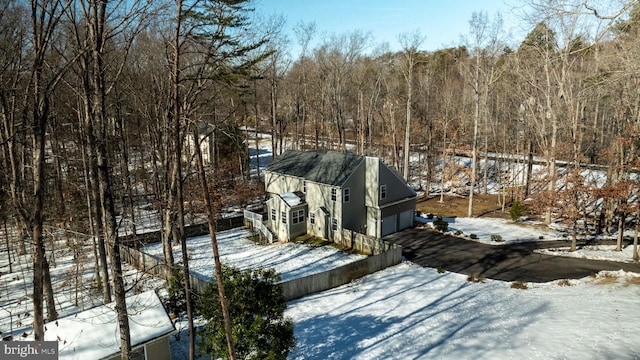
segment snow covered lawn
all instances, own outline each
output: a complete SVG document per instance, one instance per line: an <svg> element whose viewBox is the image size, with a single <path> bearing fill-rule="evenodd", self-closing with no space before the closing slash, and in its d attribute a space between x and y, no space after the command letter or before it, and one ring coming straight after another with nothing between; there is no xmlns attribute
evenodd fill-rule
<svg viewBox="0 0 640 360"><path fill-rule="evenodd" d="M571 252L569 247L563 247L559 248L535 250L535 252L552 255L571 257L588 259L613 261L620 262L633 263L633 246L630 245L625 247L619 252L615 251L616 245L594 245L592 246L583 246L575 251Z"/></svg>
<svg viewBox="0 0 640 360"><path fill-rule="evenodd" d="M237 267L241 269L260 268L273 268L280 273L284 281L312 274L326 271L364 258L364 256L344 253L331 246L313 247L296 243L277 243L270 245L259 245L247 238L252 234L247 228L237 228L217 233L217 238L221 261L225 265ZM213 254L209 235L188 238L189 266L191 271L206 279L211 279L214 271ZM154 256L162 257L162 243L155 243L144 246L143 251ZM180 247L174 247L174 258L179 261L182 255Z"/></svg>
<svg viewBox="0 0 640 360"><path fill-rule="evenodd" d="M470 218L466 217L460 218L452 218L446 217L442 219L449 223L448 232L455 234L457 230L463 232L459 235L469 238L470 234L474 234L478 237L474 241L490 244L498 244L537 241L556 240L563 239L563 233L547 228L543 230L533 224L519 224L507 219L491 218ZM430 224L437 219L429 219L418 216L417 220L426 224ZM491 235L501 235L502 242L492 241Z"/></svg>
<svg viewBox="0 0 640 360"><path fill-rule="evenodd" d="M489 280L483 283L468 282L466 276L453 273L442 273L407 262L371 275L345 286L290 302L285 314L294 320L297 345L288 358L296 359L525 359L638 359L640 355L640 313L636 310L640 296L639 275L620 272L580 280L528 285L528 289L522 290L511 288L511 283Z"/></svg>

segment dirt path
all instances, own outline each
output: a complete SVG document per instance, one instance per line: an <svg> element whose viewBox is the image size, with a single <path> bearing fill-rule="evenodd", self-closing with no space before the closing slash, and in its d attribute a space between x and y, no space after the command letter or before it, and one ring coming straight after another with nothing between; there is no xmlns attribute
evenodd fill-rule
<svg viewBox="0 0 640 360"><path fill-rule="evenodd" d="M387 236L385 240L401 245L403 249L403 254L406 259L424 267L441 268L447 271L505 281L546 282L561 279L576 279L588 276L602 270L622 270L640 273L640 264L624 263L573 258L539 254L532 251L537 248L548 247L569 246L568 242L564 241L495 245L489 245L424 229L410 229Z"/></svg>

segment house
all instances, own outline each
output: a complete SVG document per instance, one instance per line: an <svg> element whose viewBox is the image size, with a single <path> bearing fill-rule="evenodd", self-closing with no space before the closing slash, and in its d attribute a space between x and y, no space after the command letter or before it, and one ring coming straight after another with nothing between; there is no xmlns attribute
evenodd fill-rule
<svg viewBox="0 0 640 360"><path fill-rule="evenodd" d="M385 164L378 158L320 150L312 151L293 151L289 150L275 159L265 170L265 188L270 197L267 201L267 224L280 241L288 241L306 233L334 241L342 239L342 231L347 230L378 238L413 226L416 201L416 193L395 170Z"/></svg>
<svg viewBox="0 0 640 360"><path fill-rule="evenodd" d="M61 318L54 322L46 323L45 341L58 341L59 359L64 360L105 359L113 360L120 359L120 343L118 322L114 302ZM171 360L169 340L169 336L175 332L175 328L156 292L152 290L136 295L127 297L126 301L129 320L130 331L133 354L132 359L146 359Z"/></svg>
<svg viewBox="0 0 640 360"><path fill-rule="evenodd" d="M201 124L198 128L198 139L196 140L192 132L185 133L185 150L183 153L183 161L190 162L194 160L196 143L200 144L200 149L203 160L203 164L209 164L213 162L215 147L215 127L209 124Z"/></svg>

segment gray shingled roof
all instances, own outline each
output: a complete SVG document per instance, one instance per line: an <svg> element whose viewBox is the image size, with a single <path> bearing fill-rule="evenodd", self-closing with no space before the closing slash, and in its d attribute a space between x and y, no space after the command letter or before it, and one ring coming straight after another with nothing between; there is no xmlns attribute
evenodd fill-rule
<svg viewBox="0 0 640 360"><path fill-rule="evenodd" d="M309 181L336 186L342 185L364 159L364 156L320 150L310 151L300 151L290 150L277 157L266 169L271 172L303 178Z"/></svg>

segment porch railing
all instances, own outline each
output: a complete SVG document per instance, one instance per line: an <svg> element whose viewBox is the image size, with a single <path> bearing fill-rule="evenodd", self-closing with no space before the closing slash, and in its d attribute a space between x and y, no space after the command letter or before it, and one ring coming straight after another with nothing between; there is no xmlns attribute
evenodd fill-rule
<svg viewBox="0 0 640 360"><path fill-rule="evenodd" d="M255 231L259 232L261 236L263 236L265 240L269 243L273 243L273 234L267 226L263 222L261 214L255 213L248 210L244 210L244 214L245 224Z"/></svg>

